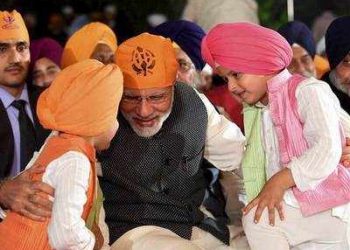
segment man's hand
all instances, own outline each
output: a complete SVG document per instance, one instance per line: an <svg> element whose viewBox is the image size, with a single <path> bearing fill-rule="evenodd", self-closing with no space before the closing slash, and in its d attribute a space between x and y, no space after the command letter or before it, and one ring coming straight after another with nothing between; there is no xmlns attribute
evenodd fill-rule
<svg viewBox="0 0 350 250"><path fill-rule="evenodd" d="M291 172L288 168L285 168L273 176L270 180L268 180L262 190L257 197L248 204L243 210L244 215L248 214L250 210L257 206L255 213L254 220L255 223L258 223L265 208L267 207L268 211L269 221L270 225L274 226L275 222L275 208L278 212L279 216L281 220L284 220L284 214L282 204L283 199L285 191L289 188L295 185Z"/></svg>
<svg viewBox="0 0 350 250"><path fill-rule="evenodd" d="M343 149L343 153L341 159L341 163L342 163L344 167L350 168L350 138L346 138L346 144Z"/></svg>
<svg viewBox="0 0 350 250"><path fill-rule="evenodd" d="M50 217L53 203L50 201L48 195L52 196L54 195L54 191L52 187L40 181L33 181L30 179L31 175L36 174L42 173L46 170L42 167L37 165L32 166L32 167L13 179L5 180L1 183L0 188L0 203L3 208L11 210L29 218L35 220L40 221L44 221L48 217Z"/></svg>

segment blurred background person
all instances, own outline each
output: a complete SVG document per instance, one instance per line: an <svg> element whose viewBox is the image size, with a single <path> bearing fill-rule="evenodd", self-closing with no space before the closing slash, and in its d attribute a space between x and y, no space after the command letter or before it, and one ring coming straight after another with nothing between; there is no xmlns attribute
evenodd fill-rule
<svg viewBox="0 0 350 250"><path fill-rule="evenodd" d="M331 70L323 76L322 80L328 82L332 90L338 98L343 109L350 115L350 28L350 16L345 16L336 19L332 22L327 31L326 36L326 50L327 56L329 60Z"/></svg>
<svg viewBox="0 0 350 250"><path fill-rule="evenodd" d="M58 42L50 38L40 38L42 39L32 40L30 47L31 58L30 69L30 75L33 85L40 87L48 87L58 74L61 71L60 64L63 48Z"/></svg>
<svg viewBox="0 0 350 250"><path fill-rule="evenodd" d="M288 69L291 73L298 73L306 77L317 77L319 80L325 72L326 73L329 69L329 66L327 60L317 55L316 54L316 48L314 40L312 34L311 30L303 23L298 21L291 21L281 26L278 31L288 42L291 46L293 53L293 57Z"/></svg>
<svg viewBox="0 0 350 250"><path fill-rule="evenodd" d="M117 39L115 33L106 25L100 22L94 22L88 24L84 26L73 34L69 39L66 44L63 51L61 62L61 67L62 69L77 62L90 58L95 59L105 64L112 63L114 62L114 54L117 48Z"/></svg>
<svg viewBox="0 0 350 250"><path fill-rule="evenodd" d="M182 18L186 20L192 21L196 23L203 28L204 31L207 32L213 27L217 24L221 23L234 22L240 22L244 21L259 24L258 13L257 15L258 6L255 0L214 0L216 1L208 0L188 0L184 10Z"/></svg>

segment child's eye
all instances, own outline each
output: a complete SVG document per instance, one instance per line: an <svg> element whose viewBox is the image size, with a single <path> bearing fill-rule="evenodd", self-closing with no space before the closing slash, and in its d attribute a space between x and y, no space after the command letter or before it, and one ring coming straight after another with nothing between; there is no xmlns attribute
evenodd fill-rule
<svg viewBox="0 0 350 250"><path fill-rule="evenodd" d="M240 78L242 74L240 73L232 72L231 71L230 76L236 78L234 79L239 79Z"/></svg>

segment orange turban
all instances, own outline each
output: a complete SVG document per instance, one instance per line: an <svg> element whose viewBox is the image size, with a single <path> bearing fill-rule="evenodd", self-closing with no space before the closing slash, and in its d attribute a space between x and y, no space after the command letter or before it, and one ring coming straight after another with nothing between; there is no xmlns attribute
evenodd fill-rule
<svg viewBox="0 0 350 250"><path fill-rule="evenodd" d="M105 44L110 47L113 53L115 53L117 46L117 40L116 36L112 30L106 25L102 23L98 22L94 22L84 26L73 34L68 40L64 48L61 61L61 68L64 68L77 62L90 58L96 47L100 43Z"/></svg>
<svg viewBox="0 0 350 250"><path fill-rule="evenodd" d="M37 112L40 122L45 128L70 134L82 136L96 136L102 134L111 128L116 119L118 108L122 93L123 86L122 84L123 80L121 70L114 64L105 65L96 60L88 59L68 67L59 74L48 89L43 92L39 98L37 108Z"/></svg>
<svg viewBox="0 0 350 250"><path fill-rule="evenodd" d="M0 41L9 40L16 40L25 41L29 43L29 36L28 31L20 13L19 13L15 10L11 11L13 12L1 11L0 12Z"/></svg>
<svg viewBox="0 0 350 250"><path fill-rule="evenodd" d="M324 74L330 70L330 66L328 60L318 55L315 55L314 60L315 68L316 66L317 79L321 79Z"/></svg>
<svg viewBox="0 0 350 250"><path fill-rule="evenodd" d="M123 72L124 78L124 86L128 88L138 89L157 88L169 87L175 83L178 66L174 49L171 41L163 37L152 35L148 33L143 33L122 43L118 48L116 54L116 62Z"/></svg>

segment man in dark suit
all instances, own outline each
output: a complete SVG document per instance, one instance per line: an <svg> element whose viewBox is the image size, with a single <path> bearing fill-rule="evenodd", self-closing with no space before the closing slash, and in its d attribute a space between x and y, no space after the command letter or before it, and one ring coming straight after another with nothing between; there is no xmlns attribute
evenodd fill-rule
<svg viewBox="0 0 350 250"><path fill-rule="evenodd" d="M36 193L42 191L53 191L42 183L29 182L28 173L19 178L7 179L6 178L15 176L24 169L32 157L34 152L39 149L50 132L43 129L39 123L36 114L36 103L41 91L28 86L25 81L27 74L30 60L29 43L29 36L21 15L17 12L0 11L0 125L0 206L3 208L8 208L28 216L35 215L35 200L38 200ZM30 171L36 171L39 169L35 168ZM49 207L51 203L46 203Z"/></svg>
<svg viewBox="0 0 350 250"><path fill-rule="evenodd" d="M25 96L25 98L19 100L27 99L29 101L25 104L29 109L28 116L33 125L33 139L34 143L30 149L28 149L29 153L27 158L23 160L19 158L23 155L22 152L17 152L16 149L17 143L21 151L21 148L21 135L14 132L14 128L11 121L11 115L8 110L16 107L9 107L7 102L1 99L2 95L6 90L6 86L2 85L0 81L0 122L2 125L0 128L0 178L4 178L18 174L19 171L23 169L30 159L34 151L39 150L44 141L48 135L49 131L44 129L37 120L36 111L36 103L41 91L41 90L34 87L26 87L26 94L22 94L19 96ZM12 119L19 124L19 120ZM19 126L16 128L21 132ZM14 137L18 134L18 138ZM26 112L28 110L25 106Z"/></svg>

